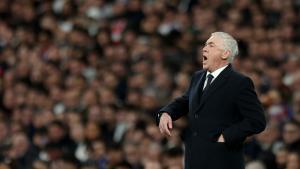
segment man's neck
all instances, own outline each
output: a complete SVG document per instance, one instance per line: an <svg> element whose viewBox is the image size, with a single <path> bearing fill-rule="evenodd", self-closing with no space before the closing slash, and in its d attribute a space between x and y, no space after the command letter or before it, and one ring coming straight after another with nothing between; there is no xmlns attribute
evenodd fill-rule
<svg viewBox="0 0 300 169"><path fill-rule="evenodd" d="M206 70L210 73L213 73L215 71L228 65L230 64L228 63L224 63L226 64L222 64L211 70Z"/></svg>

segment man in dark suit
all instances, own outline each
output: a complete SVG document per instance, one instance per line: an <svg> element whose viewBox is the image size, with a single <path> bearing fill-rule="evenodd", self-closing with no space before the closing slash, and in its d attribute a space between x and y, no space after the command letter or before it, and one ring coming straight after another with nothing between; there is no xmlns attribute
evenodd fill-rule
<svg viewBox="0 0 300 169"><path fill-rule="evenodd" d="M244 163L242 147L243 143L247 137L260 132L264 130L266 123L262 107L254 90L253 82L247 77L235 71L230 64L235 56L238 54L238 48L236 40L229 34L222 32L214 32L207 41L203 49L203 70L197 72L192 76L189 88L182 96L176 99L161 109L158 113L157 119L159 123L159 128L161 133L167 136L171 136L172 122L187 114L188 122L188 126L186 134L184 137L185 149L185 169L244 169Z"/></svg>

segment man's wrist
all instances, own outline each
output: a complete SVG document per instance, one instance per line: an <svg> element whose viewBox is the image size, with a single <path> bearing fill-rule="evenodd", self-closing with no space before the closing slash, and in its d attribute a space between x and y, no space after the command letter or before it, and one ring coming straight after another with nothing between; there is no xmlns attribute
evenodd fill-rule
<svg viewBox="0 0 300 169"><path fill-rule="evenodd" d="M163 113L167 113L165 112L159 112L157 116L157 117L160 122L160 119L163 114Z"/></svg>
<svg viewBox="0 0 300 169"><path fill-rule="evenodd" d="M158 112L157 115L156 119L157 125L159 125L160 119L163 113L166 113L164 112Z"/></svg>

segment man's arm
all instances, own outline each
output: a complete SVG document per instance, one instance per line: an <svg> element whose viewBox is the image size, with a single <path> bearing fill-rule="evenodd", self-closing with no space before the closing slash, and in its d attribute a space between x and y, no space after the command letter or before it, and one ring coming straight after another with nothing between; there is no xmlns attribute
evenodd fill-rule
<svg viewBox="0 0 300 169"><path fill-rule="evenodd" d="M243 143L243 142L246 138L248 136L262 132L265 128L266 124L266 120L265 118L263 109L259 100L255 92L253 83L250 78L246 77L242 82L241 86L242 86L237 98L236 99L237 108L243 119L239 122L224 130L222 135L224 138L226 144L230 146L234 146L234 145Z"/></svg>
<svg viewBox="0 0 300 169"><path fill-rule="evenodd" d="M171 136L171 132L170 131L172 128L172 121L174 121L176 120L187 113L189 109L189 96L191 88L193 81L193 76L189 87L186 91L182 96L177 98L173 101L161 109L157 114L156 118L157 124L159 127L161 133L167 136Z"/></svg>
<svg viewBox="0 0 300 169"><path fill-rule="evenodd" d="M157 122L158 124L163 113L166 113L170 115L173 121L174 121L178 119L184 115L189 111L189 98L191 87L193 82L194 76L193 76L190 83L189 87L181 97L178 97L168 104L162 108L161 108L157 114Z"/></svg>
<svg viewBox="0 0 300 169"><path fill-rule="evenodd" d="M184 115L188 109L188 98L187 91L184 95L178 98L177 98L172 102L166 106L161 109L158 113L157 118L157 122L159 126L160 131L163 135L167 136L171 136L171 129L173 128L172 121L177 119Z"/></svg>
<svg viewBox="0 0 300 169"><path fill-rule="evenodd" d="M168 113L171 117L173 121L177 120L178 119L182 116L188 112L188 107L189 101L188 96L189 98L187 91L185 94L180 97L177 98L173 101L161 109L160 109L158 117L162 115L162 113Z"/></svg>

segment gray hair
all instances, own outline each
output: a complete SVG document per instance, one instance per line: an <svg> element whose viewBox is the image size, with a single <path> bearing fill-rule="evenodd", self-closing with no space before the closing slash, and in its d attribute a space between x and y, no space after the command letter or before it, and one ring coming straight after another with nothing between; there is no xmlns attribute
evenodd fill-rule
<svg viewBox="0 0 300 169"><path fill-rule="evenodd" d="M223 46L224 50L230 51L230 56L228 57L228 61L231 63L233 61L234 57L238 55L239 49L238 51L238 46L237 42L230 34L223 32L215 32L210 35L212 36L217 36L222 38L223 40Z"/></svg>

